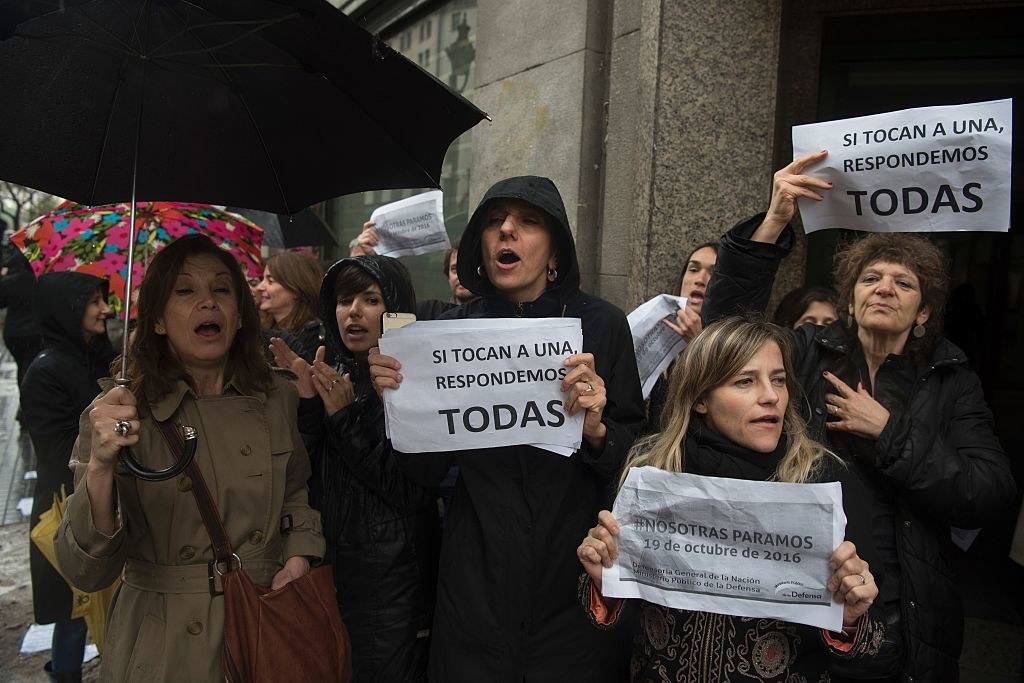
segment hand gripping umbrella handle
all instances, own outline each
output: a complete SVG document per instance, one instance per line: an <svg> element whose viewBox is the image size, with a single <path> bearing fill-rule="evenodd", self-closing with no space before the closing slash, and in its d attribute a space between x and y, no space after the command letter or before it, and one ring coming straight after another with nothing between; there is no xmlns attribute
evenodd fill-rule
<svg viewBox="0 0 1024 683"><path fill-rule="evenodd" d="M163 481L174 478L184 470L194 458L197 448L197 432L192 426L182 426L184 437L167 424L177 437L176 441L182 450L176 463L164 469L151 470L143 466L137 461L130 448L122 448L119 453L119 458L126 469L138 479L151 482ZM169 444L174 448L173 442L168 438Z"/></svg>

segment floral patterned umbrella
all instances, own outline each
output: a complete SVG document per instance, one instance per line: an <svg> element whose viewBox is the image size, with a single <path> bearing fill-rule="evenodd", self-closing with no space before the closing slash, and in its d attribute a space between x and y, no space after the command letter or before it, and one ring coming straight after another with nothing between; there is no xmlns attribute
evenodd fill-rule
<svg viewBox="0 0 1024 683"><path fill-rule="evenodd" d="M58 207L11 235L10 239L25 255L37 277L44 272L79 271L110 279L111 305L119 315L123 312L123 297L127 273L130 204L126 203L91 207L65 201ZM156 252L172 240L190 233L203 233L236 258L249 279L262 276L261 247L263 232L257 225L244 218L205 204L170 202L137 202L136 207L136 241L132 274L133 287L131 316L135 318L138 287L149 261Z"/></svg>

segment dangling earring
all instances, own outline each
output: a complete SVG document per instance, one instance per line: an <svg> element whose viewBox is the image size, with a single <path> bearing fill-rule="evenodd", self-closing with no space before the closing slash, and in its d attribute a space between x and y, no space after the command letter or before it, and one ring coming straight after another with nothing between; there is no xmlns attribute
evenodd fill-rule
<svg viewBox="0 0 1024 683"><path fill-rule="evenodd" d="M926 332L926 329L923 324L916 324L912 331L912 335L916 338L920 338L924 336Z"/></svg>
<svg viewBox="0 0 1024 683"><path fill-rule="evenodd" d="M241 329L243 324L241 319L240 318L237 322L237 326L236 329Z"/></svg>
<svg viewBox="0 0 1024 683"><path fill-rule="evenodd" d="M482 266L478 265L476 269L476 273L479 277L483 277Z"/></svg>
<svg viewBox="0 0 1024 683"><path fill-rule="evenodd" d="M551 268L547 268L547 278L549 282L553 282L557 280L558 274L557 269Z"/></svg>

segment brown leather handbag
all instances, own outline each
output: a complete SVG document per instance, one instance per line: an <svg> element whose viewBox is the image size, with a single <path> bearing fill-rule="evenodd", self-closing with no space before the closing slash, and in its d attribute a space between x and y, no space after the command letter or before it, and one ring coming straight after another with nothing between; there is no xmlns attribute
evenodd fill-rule
<svg viewBox="0 0 1024 683"><path fill-rule="evenodd" d="M253 683L289 680L350 682L352 675L351 648L348 633L339 613L331 568L323 564L277 590L255 585L234 553L223 527L219 511L194 460L184 470L192 481L192 490L213 545L216 561L210 563L210 590L215 593L215 574L220 576L225 604L222 664L225 680L231 683ZM177 429L168 421L159 423L169 445L182 444L182 438Z"/></svg>

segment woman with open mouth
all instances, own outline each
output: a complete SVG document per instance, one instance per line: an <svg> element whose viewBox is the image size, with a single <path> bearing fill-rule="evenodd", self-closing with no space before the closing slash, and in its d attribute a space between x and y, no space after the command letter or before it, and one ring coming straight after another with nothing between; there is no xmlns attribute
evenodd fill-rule
<svg viewBox="0 0 1024 683"><path fill-rule="evenodd" d="M153 256L139 290L137 324L127 351L128 385L114 387L108 378L104 391L82 414L81 431L71 456L76 485L54 541L61 572L71 584L88 593L109 586L118 576L124 579L109 609L100 679L106 681L224 681L222 665L225 613L214 548L193 487L207 487L221 516L224 531L240 564L255 584L276 590L307 574L325 553L319 514L308 505L309 462L295 419L299 400L291 382L271 370L261 347L259 315L239 263L206 236L195 234L178 238ZM132 448L137 460L148 468L165 467L177 460L181 449L164 431L186 425L196 428L196 449L193 462L202 478L183 475L160 481L137 480L119 464L121 448Z"/></svg>
<svg viewBox="0 0 1024 683"><path fill-rule="evenodd" d="M674 289L676 295L686 298L686 305L677 310L674 319L666 318L663 322L688 344L702 331L701 314L705 293L717 260L718 247L717 242L708 242L695 247L687 257ZM647 405L647 419L643 431L644 435L660 432L661 419L665 406L668 384L668 379L672 369L670 365L662 374L652 388Z"/></svg>
<svg viewBox="0 0 1024 683"><path fill-rule="evenodd" d="M429 679L449 683L488 681L623 681L627 671L626 643L616 634L592 630L577 604L578 566L568 549L587 531L596 512L609 504L609 492L644 416L631 335L623 313L611 304L580 290L580 274L568 219L561 196L550 179L526 176L504 179L490 188L472 215L460 242L457 265L459 282L479 297L445 314L449 318L581 318L583 351L568 357L561 387L567 411L584 414L583 443L569 458L527 445L417 455L408 459L441 461L435 485L451 463L457 462L460 472L445 523ZM401 381L396 359L377 354L369 358L377 390L397 389Z"/></svg>
<svg viewBox="0 0 1024 683"><path fill-rule="evenodd" d="M322 511L328 561L334 569L339 604L352 644L354 680L413 683L426 680L440 536L436 489L416 483L399 464L385 434L384 406L371 385L367 362L368 351L378 345L384 312L414 313L417 301L409 273L399 260L375 254L342 259L329 268L320 289L320 316L325 322L327 348L321 345L311 366L279 339L271 340L277 364L294 370L299 377L300 427L313 460L312 504ZM326 351L339 360L334 365L323 362Z"/></svg>

